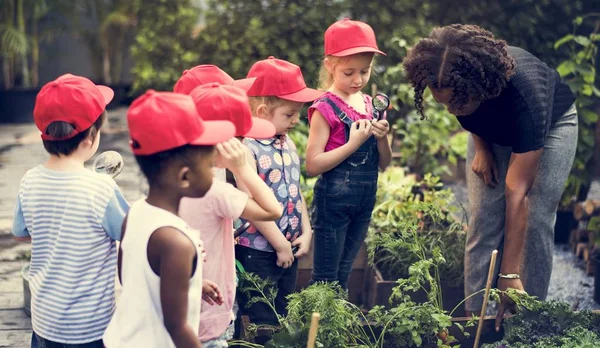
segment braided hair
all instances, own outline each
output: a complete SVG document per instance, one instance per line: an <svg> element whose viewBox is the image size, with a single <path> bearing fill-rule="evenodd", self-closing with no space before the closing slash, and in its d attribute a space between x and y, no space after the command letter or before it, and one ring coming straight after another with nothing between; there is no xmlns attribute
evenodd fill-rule
<svg viewBox="0 0 600 348"><path fill-rule="evenodd" d="M421 39L409 52L403 63L407 78L414 87L414 101L418 112L424 120L423 103L423 94L426 87L430 86L436 89L452 88L453 92L449 104L460 106L467 104L470 98L477 98L482 101L497 97L514 74L515 66L514 61L508 54L506 41L496 39L492 33L476 25L451 24L447 26L434 28L428 38Z"/></svg>

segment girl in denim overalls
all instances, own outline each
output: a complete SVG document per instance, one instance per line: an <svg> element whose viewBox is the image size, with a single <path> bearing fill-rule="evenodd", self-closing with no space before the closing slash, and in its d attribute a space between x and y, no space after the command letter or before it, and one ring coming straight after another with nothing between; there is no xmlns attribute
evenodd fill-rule
<svg viewBox="0 0 600 348"><path fill-rule="evenodd" d="M345 288L355 258L366 236L374 206L377 186L378 170L387 168L391 160L391 150L388 138L389 124L386 120L376 121L370 97L360 92L368 83L375 53L385 54L378 49L373 29L366 23L345 19L332 24L325 33L325 57L321 73L321 85L328 92L310 107L308 113L310 128L306 157L307 174L314 176L322 174L315 185L312 218L314 234L314 265L312 281L338 282Z"/></svg>

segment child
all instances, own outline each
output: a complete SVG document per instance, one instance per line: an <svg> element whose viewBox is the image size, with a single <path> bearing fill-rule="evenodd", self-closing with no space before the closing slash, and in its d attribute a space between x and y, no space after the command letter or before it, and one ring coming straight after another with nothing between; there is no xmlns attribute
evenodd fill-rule
<svg viewBox="0 0 600 348"><path fill-rule="evenodd" d="M234 138L217 146L216 166L229 169L236 177L238 182L243 183L249 190L251 197L226 182L216 180L203 198L183 198L179 207L179 216L193 228L199 230L207 253L203 271L203 301L201 306L200 325L198 336L204 348L219 347L227 347L227 340L233 338L234 327L231 321L235 319L234 306L236 286L236 275L234 250L233 221L241 217L259 221L275 220L282 215L279 203L269 188L248 163L246 156L247 150L238 139ZM201 117L205 120L229 120L236 126L236 137L270 138L275 134L275 127L268 121L252 117L246 92L238 87L214 83L203 85L194 89L191 96Z"/></svg>
<svg viewBox="0 0 600 348"><path fill-rule="evenodd" d="M214 163L215 145L234 136L234 126L228 121L202 122L190 96L176 93L148 91L133 102L127 114L131 147L140 168L149 183L148 197L134 203L123 225L123 237L119 251L119 276L123 287L119 304L104 336L104 343L108 348L129 347L201 347L197 334L199 323L203 257L198 232L190 229L184 221L176 215L182 197L203 197L212 185L212 167Z"/></svg>
<svg viewBox="0 0 600 348"><path fill-rule="evenodd" d="M325 34L325 57L321 71L321 86L328 92L308 109L310 128L306 157L306 171L311 176L322 175L315 184L312 220L315 236L314 264L312 282L320 281L337 282L345 288L355 258L366 236L375 202L378 174L378 167L383 171L391 162L391 150L388 138L389 125L386 120L375 121L371 98L360 91L368 84L375 53L384 54L378 48L373 30L366 23L345 19L330 25Z"/></svg>
<svg viewBox="0 0 600 348"><path fill-rule="evenodd" d="M261 140L246 138L244 142L248 147L253 156L253 164L262 178L275 194L280 203L282 216L275 222L261 222L253 221L249 229L241 235L236 251L236 256L248 272L254 273L264 279L272 279L277 287L276 308L278 313L285 314L287 303L286 296L293 292L296 286L297 258L306 254L310 247L312 232L306 207L300 191L300 161L294 143L286 134L299 122L299 114L304 102L313 101L324 93L306 87L300 68L292 63L271 57L254 64L246 77L255 77L256 81L247 93L254 116L271 121L276 127L276 136L268 139ZM254 323L276 324L278 319L269 307L262 303L256 303L249 309L244 308L247 299L240 296L240 306ZM294 256L292 252L293 246L298 248ZM242 190L244 183L239 183Z"/></svg>
<svg viewBox="0 0 600 348"><path fill-rule="evenodd" d="M199 65L183 72L182 75L176 83L174 87L174 92L186 94L190 94L192 90L201 85L215 82L224 85L232 85L240 88L247 92L251 87L255 79L256 78L250 78L235 80L223 70L214 65Z"/></svg>
<svg viewBox="0 0 600 348"><path fill-rule="evenodd" d="M121 236L121 225L129 206L112 177L84 169L84 163L96 153L100 139L100 130L106 115L105 108L115 95L109 87L95 85L84 77L66 74L45 85L36 97L34 120L42 134L43 144L50 157L47 162L28 171L22 179L15 210L12 232L17 240L32 241L30 274L32 323L33 331L32 346L47 347L103 347L101 339L114 310L115 295L114 280L117 261L116 242Z"/></svg>

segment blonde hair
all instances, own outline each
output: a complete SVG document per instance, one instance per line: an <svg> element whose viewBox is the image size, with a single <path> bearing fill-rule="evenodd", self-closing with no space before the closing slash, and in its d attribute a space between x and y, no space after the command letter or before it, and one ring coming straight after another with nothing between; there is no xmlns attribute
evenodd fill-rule
<svg viewBox="0 0 600 348"><path fill-rule="evenodd" d="M331 64L332 69L343 60L348 60L354 57L359 57L363 56L372 58L371 66L373 66L375 59L375 54L372 52L364 52L342 57L339 57L330 55L326 56L321 65L319 73L319 90L327 90L333 85L334 81L333 75L327 68L325 64L325 59L329 60Z"/></svg>
<svg viewBox="0 0 600 348"><path fill-rule="evenodd" d="M304 104L300 102L296 102L284 99L274 96L260 96L256 97L249 97L249 102L251 110L253 117L259 117L256 113L257 108L262 104L265 104L267 107L267 112L272 113L274 109L287 104Z"/></svg>

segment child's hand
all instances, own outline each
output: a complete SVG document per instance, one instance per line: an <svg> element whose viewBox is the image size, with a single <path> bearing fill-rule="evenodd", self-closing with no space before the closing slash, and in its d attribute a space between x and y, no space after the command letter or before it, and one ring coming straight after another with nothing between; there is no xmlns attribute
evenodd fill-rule
<svg viewBox="0 0 600 348"><path fill-rule="evenodd" d="M226 168L235 174L243 168L248 165L246 158L246 148L237 138L232 138L216 145L217 153L215 162L217 167L222 168Z"/></svg>
<svg viewBox="0 0 600 348"><path fill-rule="evenodd" d="M294 255L297 259L307 254L310 248L312 236L312 234L305 233L307 234L303 234L291 243L293 247L298 246L298 249Z"/></svg>
<svg viewBox="0 0 600 348"><path fill-rule="evenodd" d="M372 134L372 125L370 121L362 119L352 123L348 142L354 144L358 149Z"/></svg>
<svg viewBox="0 0 600 348"><path fill-rule="evenodd" d="M377 139L384 139L387 135L389 132L390 127L389 126L389 122L386 120L380 120L378 121L373 121L372 124L372 133L375 137Z"/></svg>
<svg viewBox="0 0 600 348"><path fill-rule="evenodd" d="M290 267L294 261L294 255L292 251L292 244L288 242L285 242L282 247L276 250L277 256L277 266L286 269Z"/></svg>
<svg viewBox="0 0 600 348"><path fill-rule="evenodd" d="M203 280L202 291L202 297L205 302L212 306L213 304L222 305L224 302L223 297L217 284L209 280Z"/></svg>

